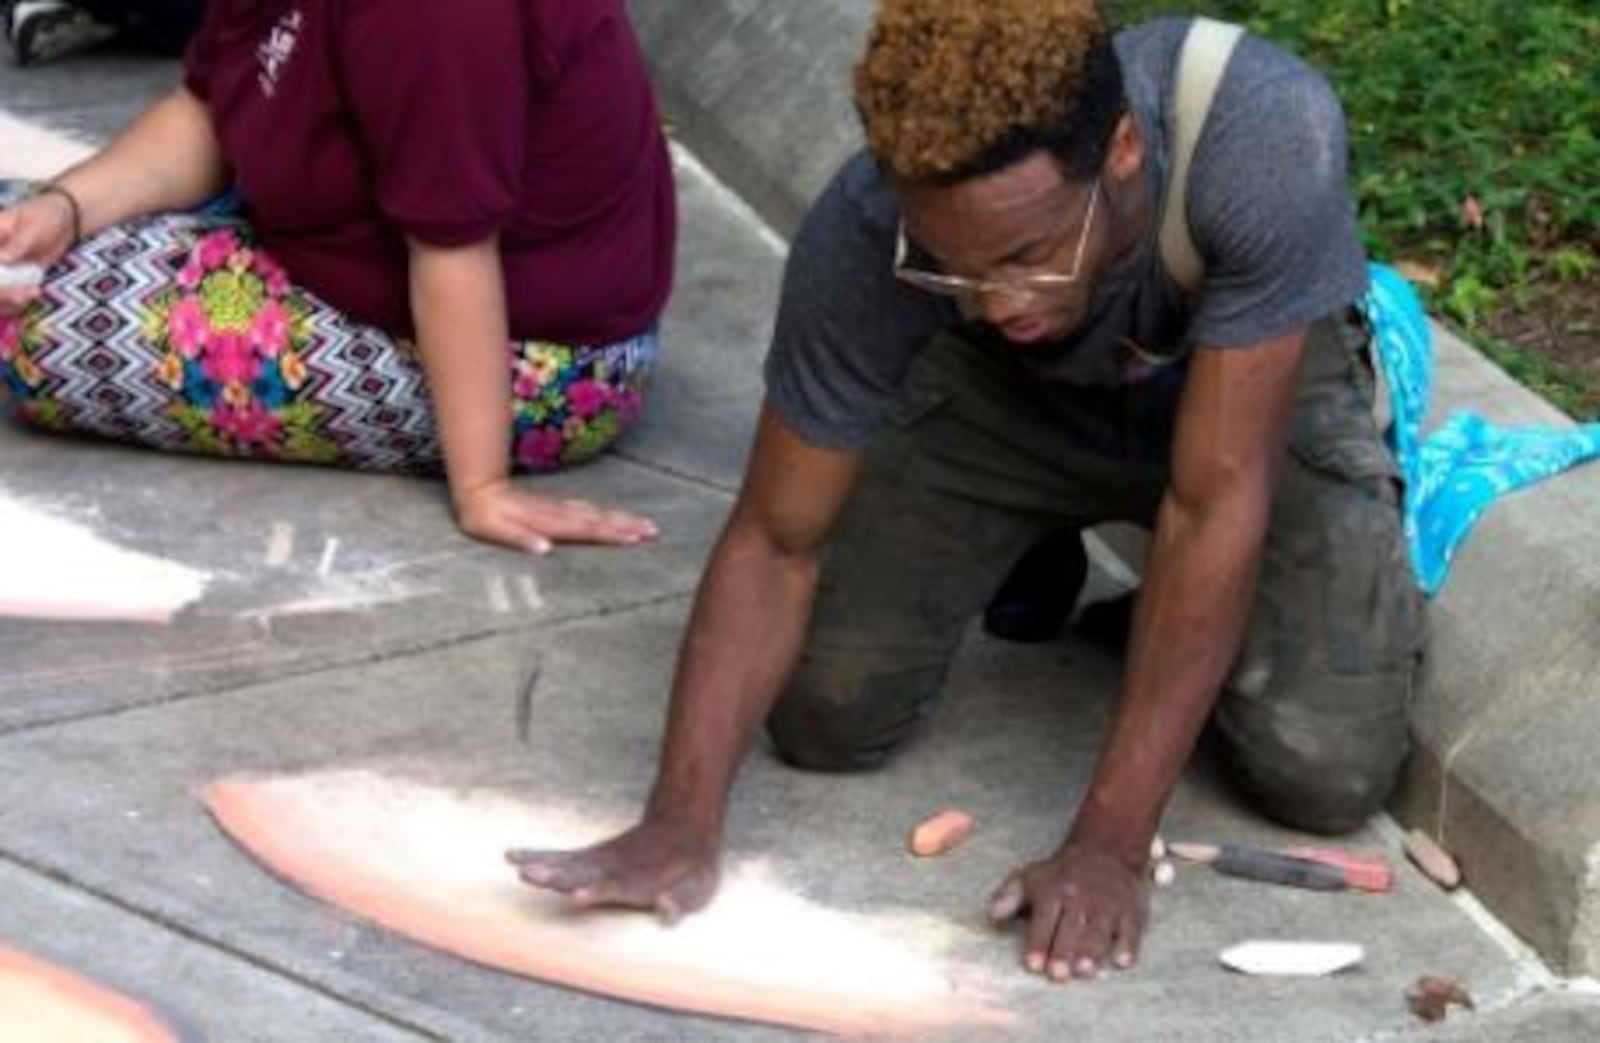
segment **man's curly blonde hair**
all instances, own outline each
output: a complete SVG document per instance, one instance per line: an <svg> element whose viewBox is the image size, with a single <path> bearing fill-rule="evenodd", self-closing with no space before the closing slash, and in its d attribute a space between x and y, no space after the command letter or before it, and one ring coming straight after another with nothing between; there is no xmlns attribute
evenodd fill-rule
<svg viewBox="0 0 1600 1043"><path fill-rule="evenodd" d="M893 175L910 180L955 178L983 163L985 158L1019 136L1040 132L1071 118L1096 64L1109 54L1110 25L1094 0L883 0L865 55L857 68L855 96L871 151Z"/></svg>

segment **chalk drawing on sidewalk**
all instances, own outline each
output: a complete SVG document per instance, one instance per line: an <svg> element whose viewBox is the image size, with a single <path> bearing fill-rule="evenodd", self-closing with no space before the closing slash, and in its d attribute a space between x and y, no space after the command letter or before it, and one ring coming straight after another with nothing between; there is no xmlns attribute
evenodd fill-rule
<svg viewBox="0 0 1600 1043"><path fill-rule="evenodd" d="M12 499L0 490L0 570L0 616L43 619L169 623L177 613L202 597L211 576L174 561L120 547L79 523Z"/></svg>
<svg viewBox="0 0 1600 1043"><path fill-rule="evenodd" d="M506 848L522 845L563 848L594 841L607 830L588 813L518 802L498 793L439 788L361 770L297 777L227 780L208 787L201 797L223 831L277 875L319 898L416 941L487 966L583 990L662 1007L848 1035L918 1037L955 1030L982 1039L1016 1019L991 975L955 956L957 940L976 929L949 918L904 911L869 914L826 907L786 885L768 863L752 861L731 866L710 908L668 929L650 915L609 911L575 912L565 899L523 886L503 857Z"/></svg>
<svg viewBox="0 0 1600 1043"><path fill-rule="evenodd" d="M81 161L93 152L93 145L28 123L0 110L0 178L48 178Z"/></svg>

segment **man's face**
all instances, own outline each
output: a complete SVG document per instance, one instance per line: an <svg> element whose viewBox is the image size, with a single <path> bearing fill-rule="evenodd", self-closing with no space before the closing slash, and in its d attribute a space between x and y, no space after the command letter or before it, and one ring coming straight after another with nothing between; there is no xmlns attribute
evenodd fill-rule
<svg viewBox="0 0 1600 1043"><path fill-rule="evenodd" d="M1104 198L1103 178L1068 182L1054 157L1040 151L1003 170L950 185L923 183L898 185L907 245L901 272L913 283L959 298L969 311L996 327L1011 343L1023 348L1055 341L1071 333L1084 318L1097 272L1101 271L1109 255L1111 214ZM943 289L936 285L937 276L947 277ZM919 273L932 273L936 278L918 280Z"/></svg>

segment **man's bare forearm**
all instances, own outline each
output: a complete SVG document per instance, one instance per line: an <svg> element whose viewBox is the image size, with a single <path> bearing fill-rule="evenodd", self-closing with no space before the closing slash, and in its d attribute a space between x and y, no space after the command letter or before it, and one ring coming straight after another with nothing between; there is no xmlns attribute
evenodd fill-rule
<svg viewBox="0 0 1600 1043"><path fill-rule="evenodd" d="M1119 712L1070 836L1107 847L1134 865L1144 861L1164 807L1237 655L1248 619L1268 514L1263 496L1244 494L1215 505L1186 509L1170 494L1163 506L1139 604Z"/></svg>
<svg viewBox="0 0 1600 1043"><path fill-rule="evenodd" d="M720 836L727 797L738 765L793 667L803 642L815 591L818 557L817 551L784 552L756 525L745 522L737 512L717 547L701 587L679 658L661 763L647 813L649 817L672 821L707 837Z"/></svg>
<svg viewBox="0 0 1600 1043"><path fill-rule="evenodd" d="M108 145L87 160L60 175L55 181L71 191L81 207L84 236L125 221L152 214L193 209L226 188L228 173L211 119L203 103L185 88L177 88L141 115Z"/></svg>

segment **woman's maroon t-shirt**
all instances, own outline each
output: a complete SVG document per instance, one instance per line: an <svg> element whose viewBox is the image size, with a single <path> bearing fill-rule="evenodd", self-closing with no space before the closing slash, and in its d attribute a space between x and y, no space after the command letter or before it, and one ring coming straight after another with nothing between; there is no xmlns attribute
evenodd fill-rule
<svg viewBox="0 0 1600 1043"><path fill-rule="evenodd" d="M398 335L412 331L405 236L440 246L464 245L500 234L512 338L605 343L641 333L656 320L670 291L676 223L671 167L651 86L622 0L215 0L187 59L187 86L207 103L258 239L299 282L353 317Z"/></svg>

